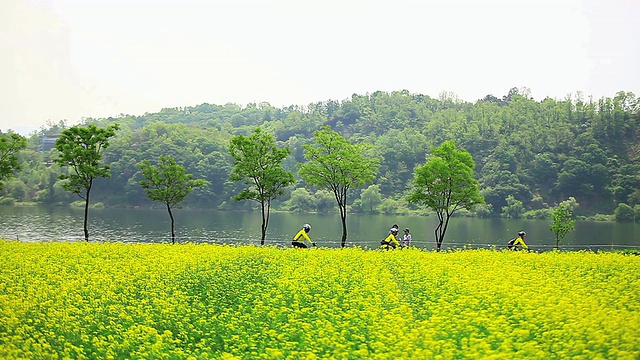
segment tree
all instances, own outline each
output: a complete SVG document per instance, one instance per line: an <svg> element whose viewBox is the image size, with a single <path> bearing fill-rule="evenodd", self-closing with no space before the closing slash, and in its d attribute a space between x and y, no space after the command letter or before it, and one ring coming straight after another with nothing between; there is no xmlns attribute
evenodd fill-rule
<svg viewBox="0 0 640 360"><path fill-rule="evenodd" d="M335 202L333 194L327 190L322 189L315 192L315 196L316 210L321 213L327 213L332 210L335 206Z"/></svg>
<svg viewBox="0 0 640 360"><path fill-rule="evenodd" d="M605 166L601 164L593 164L574 158L570 158L564 164L557 178L555 189L560 195L573 195L586 201L580 201L588 203L587 199L593 202L603 201L601 199L606 192L606 186L609 181L609 176Z"/></svg>
<svg viewBox="0 0 640 360"><path fill-rule="evenodd" d="M502 216L508 218L512 218L516 219L521 217L525 210L522 201L517 200L514 196L508 195L506 199L507 205L502 207Z"/></svg>
<svg viewBox="0 0 640 360"><path fill-rule="evenodd" d="M15 179L11 179L6 185L6 192L14 199L18 201L24 201L26 195L28 191L27 186L21 180Z"/></svg>
<svg viewBox="0 0 640 360"><path fill-rule="evenodd" d="M269 220L271 201L284 194L284 188L293 184L295 180L293 173L285 170L282 165L283 160L290 154L290 149L286 147L282 148L277 147L274 137L270 133L263 132L260 128L256 128L251 136L239 135L232 137L229 147L229 151L234 160L234 166L229 177L229 181L244 181L244 185L250 185L232 198L236 201L245 200L254 200L260 203L262 216L261 237L261 245L264 245Z"/></svg>
<svg viewBox="0 0 640 360"><path fill-rule="evenodd" d="M383 201L382 202L379 207L381 213L390 215L397 214L399 206L398 201L392 198L388 198Z"/></svg>
<svg viewBox="0 0 640 360"><path fill-rule="evenodd" d="M376 212L376 208L382 203L382 198L379 185L371 185L363 191L360 196L361 204L362 202L362 207L364 212L372 214Z"/></svg>
<svg viewBox="0 0 640 360"><path fill-rule="evenodd" d="M478 182L473 176L473 171L475 164L470 153L463 149L459 150L453 141L446 141L439 147L432 148L432 153L425 164L416 168L414 178L414 188L408 196L408 202L430 207L437 215L439 222L434 231L437 250L440 251L450 219L454 212L463 208L469 210L476 204L484 204L484 200L479 191Z"/></svg>
<svg viewBox="0 0 640 360"><path fill-rule="evenodd" d="M14 133L6 134L0 133L0 189L2 189L4 180L8 179L13 175L14 171L18 170L22 167L18 161L17 154L22 149L26 148L27 142L23 136Z"/></svg>
<svg viewBox="0 0 640 360"><path fill-rule="evenodd" d="M569 200L561 202L554 210L552 214L553 218L553 222L550 226L550 230L555 234L556 240L556 249L559 249L559 243L570 231L574 230L574 224L575 220L572 218L572 214L569 209L571 205L570 204Z"/></svg>
<svg viewBox="0 0 640 360"><path fill-rule="evenodd" d="M139 182L142 187L146 190L147 194L151 200L163 202L166 206L171 220L171 235L172 243L175 244L175 234L174 217L172 212L172 208L181 202L195 188L205 186L207 182L201 179L193 180L193 175L186 173L184 166L178 164L172 156L160 156L160 161L157 167L152 165L148 160L144 160L137 165L146 179Z"/></svg>
<svg viewBox="0 0 640 360"><path fill-rule="evenodd" d="M304 144L304 155L308 162L301 165L299 173L305 180L309 184L327 189L333 193L339 208L342 225L341 247L345 247L347 236L347 229L346 222L348 193L350 189L359 187L372 181L375 177L379 164L379 159L371 156L370 152L372 148L370 144L364 143L352 144L339 134L328 126L324 126L321 130L315 131L314 136L315 144Z"/></svg>
<svg viewBox="0 0 640 360"><path fill-rule="evenodd" d="M109 146L109 138L113 137L119 128L118 123L105 128L99 128L92 124L86 127L76 126L64 130L56 142L55 148L60 154L54 160L58 165L70 167L73 173L59 175L59 180L69 180L62 185L65 190L76 194L85 201L84 220L84 233L85 241L89 242L88 221L88 212L90 200L90 193L95 179L102 177L106 178L110 177L109 165L101 166L102 158L102 151Z"/></svg>
<svg viewBox="0 0 640 360"><path fill-rule="evenodd" d="M293 190L291 194L291 198L287 202L290 210L297 211L301 213L306 211L310 211L311 209L315 208L316 204L315 198L304 188L298 188Z"/></svg>
<svg viewBox="0 0 640 360"><path fill-rule="evenodd" d="M633 207L625 203L620 203L616 208L614 211L615 220L621 222L633 222L635 217L635 213Z"/></svg>

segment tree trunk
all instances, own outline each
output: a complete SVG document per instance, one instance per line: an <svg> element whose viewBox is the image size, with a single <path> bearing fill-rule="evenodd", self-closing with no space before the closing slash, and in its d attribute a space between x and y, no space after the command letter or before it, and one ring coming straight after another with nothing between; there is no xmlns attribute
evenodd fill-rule
<svg viewBox="0 0 640 360"><path fill-rule="evenodd" d="M261 232L261 245L264 245L265 243L266 236L269 219L269 213L270 205L269 201L265 206L264 200L262 203L261 201L261 213L262 217Z"/></svg>
<svg viewBox="0 0 640 360"><path fill-rule="evenodd" d="M171 208L168 203L167 205L167 209L171 220L171 234L172 244L175 244L175 239L174 222L174 218L171 209Z"/></svg>
<svg viewBox="0 0 640 360"><path fill-rule="evenodd" d="M85 242L89 242L88 221L88 214L90 199L90 193L92 181L90 179L89 186L86 190L85 202L84 217L84 232Z"/></svg>
<svg viewBox="0 0 640 360"><path fill-rule="evenodd" d="M439 223L434 232L435 237L436 241L437 251L440 252L441 250L441 246L443 242L448 225L451 215L447 213L448 214L437 212ZM446 214L446 219L445 217Z"/></svg>
<svg viewBox="0 0 640 360"><path fill-rule="evenodd" d="M346 244L347 234L346 215L347 215L346 210L346 206L342 204L340 206L340 213L342 225L342 230L341 247L344 248Z"/></svg>
<svg viewBox="0 0 640 360"><path fill-rule="evenodd" d="M440 230L442 227L442 222L441 219L438 225L435 229L434 231L434 235L436 243L436 248L437 252L440 252L442 240L440 236Z"/></svg>
<svg viewBox="0 0 640 360"><path fill-rule="evenodd" d="M441 231L439 243L439 248L441 248L441 244L442 244L447 230L449 221L451 216L448 214L446 214L446 219L445 219L443 227L442 226Z"/></svg>
<svg viewBox="0 0 640 360"><path fill-rule="evenodd" d="M347 214L347 196L348 188L342 188L338 192L334 191L336 198L339 207L342 225L342 230L341 247L343 248L346 246L347 232L346 218Z"/></svg>

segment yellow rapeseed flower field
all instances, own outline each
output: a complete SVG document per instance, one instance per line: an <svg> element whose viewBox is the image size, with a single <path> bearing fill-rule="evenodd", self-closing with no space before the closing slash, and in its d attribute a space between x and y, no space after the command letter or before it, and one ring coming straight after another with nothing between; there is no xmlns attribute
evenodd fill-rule
<svg viewBox="0 0 640 360"><path fill-rule="evenodd" d="M274 247L103 243L28 243L0 241L0 359L452 359L640 359L640 256L609 253L566 252L535 253L477 250L438 253L416 250L379 251L356 249L283 249Z"/></svg>

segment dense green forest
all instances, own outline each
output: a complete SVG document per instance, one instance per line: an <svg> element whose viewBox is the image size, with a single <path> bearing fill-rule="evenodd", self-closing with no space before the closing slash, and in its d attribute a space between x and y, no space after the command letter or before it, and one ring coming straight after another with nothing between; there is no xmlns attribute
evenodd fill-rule
<svg viewBox="0 0 640 360"><path fill-rule="evenodd" d="M206 179L207 185L197 189L183 202L183 206L225 209L251 209L256 203L232 201L231 197L238 194L241 184L227 182L233 163L227 149L231 137L240 134L249 135L257 126L274 134L280 146L290 147L292 153L284 162L284 168L297 174L296 164L304 161L302 145L313 142L313 132L328 124L353 143L366 142L373 145L381 165L373 185L351 191L349 201L350 211L397 214L427 211L408 204L405 198L411 187L414 167L424 164L431 148L449 140L470 152L476 164L475 175L486 203L475 209L476 216L548 217L552 207L572 197L580 205L574 210L577 215L605 218L617 211L640 207L640 102L632 92L620 92L611 98L596 99L575 95L562 100L547 98L541 101L532 100L527 89L514 88L501 98L489 95L473 103L462 101L452 94L442 93L438 99L406 91L382 92L353 96L342 101L328 100L307 105L276 108L267 103L250 104L246 106L205 104L181 108L168 108L139 116L123 115L106 118L87 118L82 125L94 124L102 128L117 123L121 127L104 153L104 161L111 166L111 177L96 180L91 202L112 207L155 206L138 182L142 179L137 164L145 159L156 163L161 155L170 155L197 179ZM68 204L79 198L63 190L58 177L61 170L51 161L56 151L43 148L46 141L69 126L64 121L49 123L28 137L28 148L20 152L21 170L8 180L0 193L2 204L31 202L54 205ZM335 200L328 192L309 187L296 175L297 183L273 204L274 209L296 211L335 211Z"/></svg>

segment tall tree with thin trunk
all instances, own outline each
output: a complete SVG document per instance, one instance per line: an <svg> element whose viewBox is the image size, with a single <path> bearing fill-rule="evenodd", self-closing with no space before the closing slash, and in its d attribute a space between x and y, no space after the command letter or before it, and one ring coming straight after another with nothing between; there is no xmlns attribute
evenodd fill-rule
<svg viewBox="0 0 640 360"><path fill-rule="evenodd" d="M426 206L436 212L439 222L434 232L437 250L440 251L450 219L454 212L463 208L470 210L474 204L484 204L484 199L479 193L478 181L473 177L473 171L475 164L470 153L463 149L458 149L453 141L446 141L439 147L432 148L432 153L425 164L416 168L414 176L414 188L408 198L409 202Z"/></svg>
<svg viewBox="0 0 640 360"><path fill-rule="evenodd" d="M21 167L16 154L22 149L26 148L27 144L26 139L21 135L13 133L4 134L0 133L0 189L2 189L3 181L11 177L15 171L20 169Z"/></svg>
<svg viewBox="0 0 640 360"><path fill-rule="evenodd" d="M163 202L166 206L171 220L171 235L172 243L175 244L175 220L172 212L172 208L182 202L187 195L195 188L206 185L206 181L200 179L193 180L193 174L187 174L184 166L178 164L172 156L160 156L160 160L158 166L153 166L148 160L144 160L137 165L146 179L139 182L142 187L146 190L147 194L151 200Z"/></svg>
<svg viewBox="0 0 640 360"><path fill-rule="evenodd" d="M350 189L357 188L373 181L379 166L379 159L370 155L372 148L370 144L364 143L352 144L337 132L326 126L314 133L315 144L304 145L304 155L308 162L301 165L299 173L309 184L328 189L333 193L340 211L340 216L342 224L342 230L341 246L345 247L347 236L347 227L346 223L348 194Z"/></svg>
<svg viewBox="0 0 640 360"><path fill-rule="evenodd" d="M240 135L235 136L230 140L229 151L234 160L234 167L229 177L229 181L243 181L248 187L244 189L237 195L232 198L237 201L244 200L253 200L260 203L262 219L261 232L261 245L264 245L269 221L271 201L284 194L284 189L295 182L294 173L284 170L282 162L290 153L290 149L277 147L275 139L271 134L264 132L260 128L256 128L250 136Z"/></svg>
<svg viewBox="0 0 640 360"><path fill-rule="evenodd" d="M64 130L54 146L60 155L53 160L60 166L67 166L71 171L67 174L58 175L60 180L69 180L62 185L65 190L76 194L85 201L84 218L84 233L85 241L89 242L88 221L88 212L90 201L90 194L95 178L110 177L109 165L102 165L102 153L109 145L109 139L114 136L119 127L117 123L106 128L99 128L92 124L85 127L77 126Z"/></svg>

